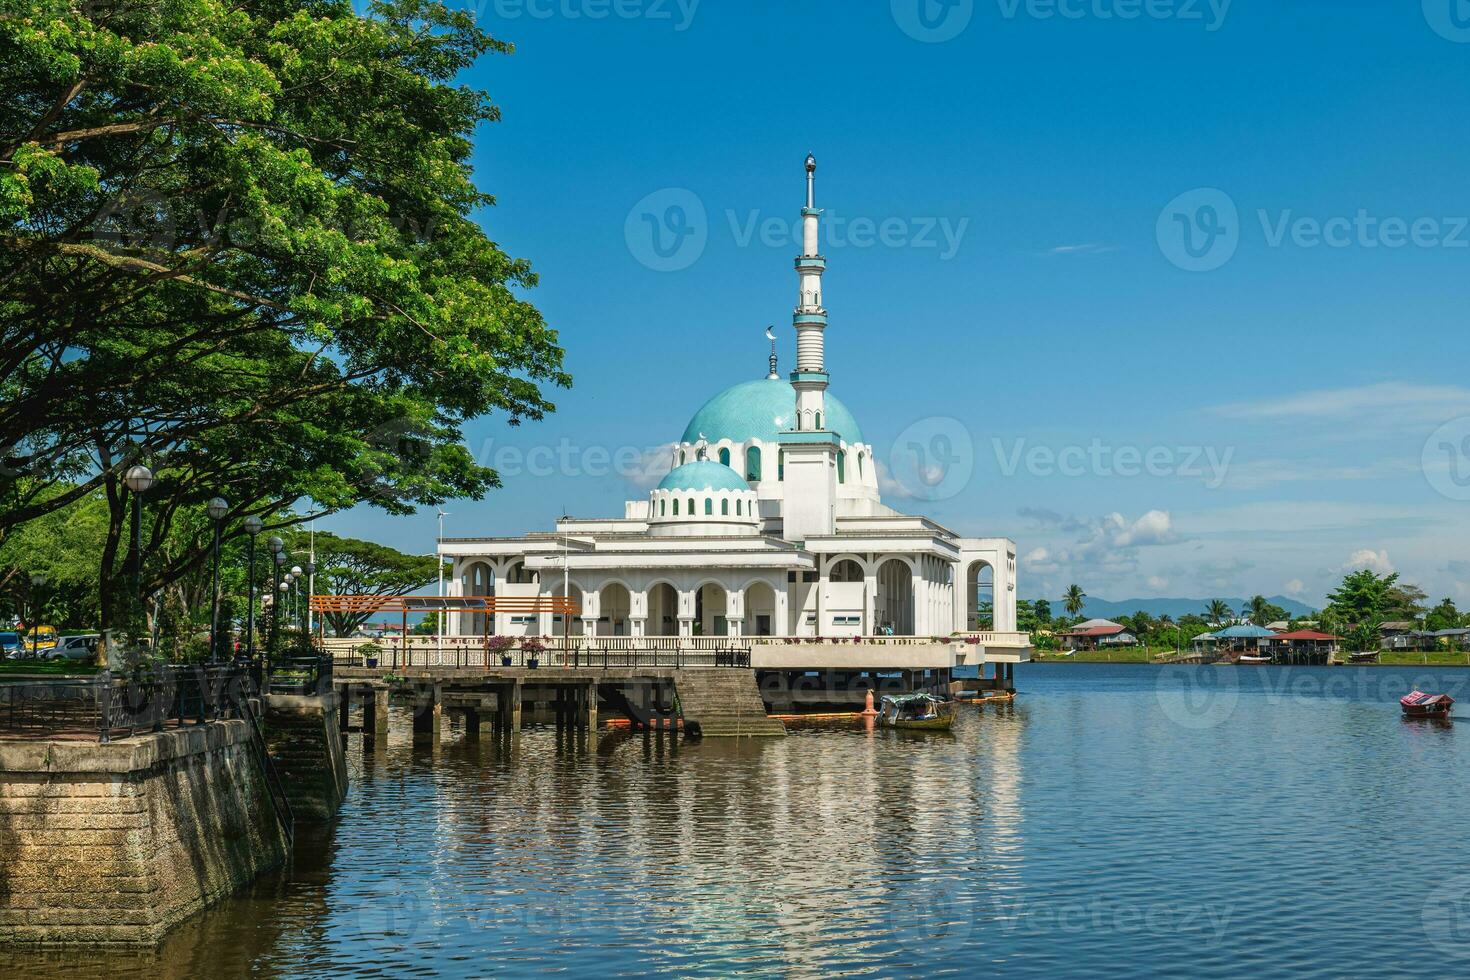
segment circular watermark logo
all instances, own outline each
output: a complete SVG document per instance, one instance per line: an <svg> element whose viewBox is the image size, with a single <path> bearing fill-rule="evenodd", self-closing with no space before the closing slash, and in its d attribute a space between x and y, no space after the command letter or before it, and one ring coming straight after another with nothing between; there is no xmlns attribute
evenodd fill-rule
<svg viewBox="0 0 1470 980"><path fill-rule="evenodd" d="M1422 0L1422 6L1425 19L1433 30L1443 38L1456 43L1470 43L1470 0Z"/></svg>
<svg viewBox="0 0 1470 980"><path fill-rule="evenodd" d="M1178 268L1192 272L1207 272L1221 268L1233 258L1240 242L1241 234L1238 210L1232 198L1223 191L1215 188L1198 188L1177 196L1160 212L1156 226L1156 238L1162 254Z"/></svg>
<svg viewBox="0 0 1470 980"><path fill-rule="evenodd" d="M1470 416L1462 416L1440 425L1427 439L1422 450L1421 465L1427 481L1436 492L1449 499L1459 501L1470 501Z"/></svg>
<svg viewBox="0 0 1470 980"><path fill-rule="evenodd" d="M384 885L377 891L358 900L354 912L357 931L364 941L380 953L391 953L405 950L423 932L425 912L419 892L391 883Z"/></svg>
<svg viewBox="0 0 1470 980"><path fill-rule="evenodd" d="M1442 882L1435 883L1422 909L1421 921L1426 938L1439 953L1457 960L1463 960L1470 956L1470 875L1459 875Z"/></svg>
<svg viewBox="0 0 1470 980"><path fill-rule="evenodd" d="M917 421L902 431L894 441L887 460L889 474L897 485L894 489L901 495L924 500L941 500L951 498L963 491L970 481L974 470L974 446L969 431L960 420L950 417L929 417Z"/></svg>
<svg viewBox="0 0 1470 980"><path fill-rule="evenodd" d="M974 15L974 0L890 0L891 11L896 24L911 38L924 43L940 43L954 39L966 30Z"/></svg>
<svg viewBox="0 0 1470 980"><path fill-rule="evenodd" d="M961 952L971 938L973 926L970 910L959 891L958 884L952 880L908 883L887 897L885 913L888 929L895 943L916 959L938 959L951 957Z"/></svg>
<svg viewBox="0 0 1470 980"><path fill-rule="evenodd" d="M1156 700L1164 716L1181 727L1193 730L1207 730L1225 723L1234 713L1239 697L1238 675L1235 670L1200 666L1167 666L1160 668L1156 684Z"/></svg>
<svg viewBox="0 0 1470 980"><path fill-rule="evenodd" d="M702 256L709 238L709 223L703 202L693 191L683 188L663 188L644 197L631 208L625 221L625 239L630 252L638 262L650 269L659 272L674 272L689 268Z"/></svg>

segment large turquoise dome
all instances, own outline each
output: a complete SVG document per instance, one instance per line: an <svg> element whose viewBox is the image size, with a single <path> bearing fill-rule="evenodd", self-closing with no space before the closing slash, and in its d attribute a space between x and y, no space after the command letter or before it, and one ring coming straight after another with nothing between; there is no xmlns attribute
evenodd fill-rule
<svg viewBox="0 0 1470 980"><path fill-rule="evenodd" d="M795 409L795 393L790 383L779 379L759 379L738 384L713 397L696 413L684 431L682 443L696 443L702 434L711 444L725 439L739 443L754 439L776 443L779 431L792 428ZM835 432L848 444L864 442L861 432L848 408L829 391L824 398L826 415L822 424L826 430Z"/></svg>
<svg viewBox="0 0 1470 980"><path fill-rule="evenodd" d="M657 485L659 490L750 490L749 484L732 468L719 462L700 460L676 467Z"/></svg>

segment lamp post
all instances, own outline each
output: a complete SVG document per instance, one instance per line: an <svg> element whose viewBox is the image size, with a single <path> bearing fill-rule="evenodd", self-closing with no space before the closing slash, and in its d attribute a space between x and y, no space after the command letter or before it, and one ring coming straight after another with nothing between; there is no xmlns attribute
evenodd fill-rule
<svg viewBox="0 0 1470 980"><path fill-rule="evenodd" d="M262 521L257 515L250 515L244 522L244 529L247 535L248 593L247 622L247 658L253 663L255 656L255 565L256 539L262 528Z"/></svg>
<svg viewBox="0 0 1470 980"><path fill-rule="evenodd" d="M268 539L268 548L270 556L272 576L271 599L272 603L271 614L270 636L267 645L268 653L276 648L278 640L279 618L279 581L280 569L285 560L283 540L275 535Z"/></svg>
<svg viewBox="0 0 1470 980"><path fill-rule="evenodd" d="M302 625L299 597L299 580L304 576L304 569L299 565L294 565L290 571L292 610L292 616L296 630L300 633Z"/></svg>
<svg viewBox="0 0 1470 980"><path fill-rule="evenodd" d="M30 578L32 589L32 622L30 631L32 639L32 659L39 658L39 632L40 620L42 616L40 594L48 580L44 573L33 573Z"/></svg>
<svg viewBox="0 0 1470 980"><path fill-rule="evenodd" d="M305 617L306 635L309 642L314 629L313 618L313 611L310 604L314 591L314 578L317 568L315 561L310 559L304 566L306 578L306 600Z"/></svg>
<svg viewBox="0 0 1470 980"><path fill-rule="evenodd" d="M218 619L220 600L219 569L219 558L223 520L228 515L229 505L223 498L215 497L206 504L206 511L213 524L212 565L211 623L210 640L210 658L212 662L217 661L219 652Z"/></svg>
<svg viewBox="0 0 1470 980"><path fill-rule="evenodd" d="M283 580L277 584L276 606L279 606L285 603L288 592L290 588L289 581ZM289 575L287 575L286 579L289 579Z"/></svg>
<svg viewBox="0 0 1470 980"><path fill-rule="evenodd" d="M137 463L126 471L123 482L132 495L132 530L130 566L134 592L141 606L144 602L141 584L142 559L141 552L141 514L142 495L149 491L155 480L154 475L148 467Z"/></svg>

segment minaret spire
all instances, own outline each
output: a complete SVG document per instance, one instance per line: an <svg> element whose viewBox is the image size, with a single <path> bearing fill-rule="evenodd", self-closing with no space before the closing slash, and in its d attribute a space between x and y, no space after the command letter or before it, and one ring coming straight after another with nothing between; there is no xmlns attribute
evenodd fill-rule
<svg viewBox="0 0 1470 980"><path fill-rule="evenodd" d="M825 259L819 253L819 219L822 211L816 207L814 186L816 159L809 153L804 164L807 183L806 205L802 210L803 234L803 252L795 261L799 282L799 296L794 315L794 325L797 336L797 368L790 378L796 390L797 429L822 429L825 424L823 408L827 377L824 362L824 334L828 318L822 300L822 277L825 270Z"/></svg>
<svg viewBox="0 0 1470 980"><path fill-rule="evenodd" d="M778 365L778 360L776 348L776 339L773 325L769 325L766 330L765 334L766 338L770 341L771 347L769 358L769 372L766 380L779 380Z"/></svg>

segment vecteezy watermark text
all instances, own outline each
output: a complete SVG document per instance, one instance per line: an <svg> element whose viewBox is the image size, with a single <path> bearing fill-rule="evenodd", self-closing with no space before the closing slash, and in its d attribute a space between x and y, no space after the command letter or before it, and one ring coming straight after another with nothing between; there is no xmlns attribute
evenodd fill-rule
<svg viewBox="0 0 1470 980"><path fill-rule="evenodd" d="M1002 20L1012 21L1024 18L1039 21L1063 20L1070 21L1092 20L1129 22L1138 20L1175 21L1202 25L1207 32L1217 32L1224 24L1234 0L994 0ZM940 43L957 38L968 29L976 13L977 0L890 0L891 14L898 27L911 38L924 43Z"/></svg>
<svg viewBox="0 0 1470 980"><path fill-rule="evenodd" d="M1001 438L992 438L992 444L1000 474L1009 478L1022 471L1034 477L1147 477L1200 479L1208 489L1217 489L1223 485L1235 452L1234 447L1156 445L1146 448L1131 445L1113 446L1095 438L1086 445L1071 445L1058 448L1039 444L1030 444L1026 438L1012 439L1008 445Z"/></svg>
<svg viewBox="0 0 1470 980"><path fill-rule="evenodd" d="M500 20L513 20L521 18L601 21L610 19L629 20L669 21L676 32L687 31L692 24L701 0L467 0L467 4L478 14L487 10Z"/></svg>
<svg viewBox="0 0 1470 980"><path fill-rule="evenodd" d="M1413 216L1377 215L1362 207L1351 214L1322 216L1303 215L1290 208L1273 210L1260 208L1253 214L1267 248L1395 250L1404 249L1470 249L1470 216ZM1252 223L1242 220L1236 201L1221 189L1205 187L1188 191L1174 198L1160 211L1156 223L1156 238L1161 252L1173 265L1190 272L1207 272L1221 268L1234 257Z"/></svg>

